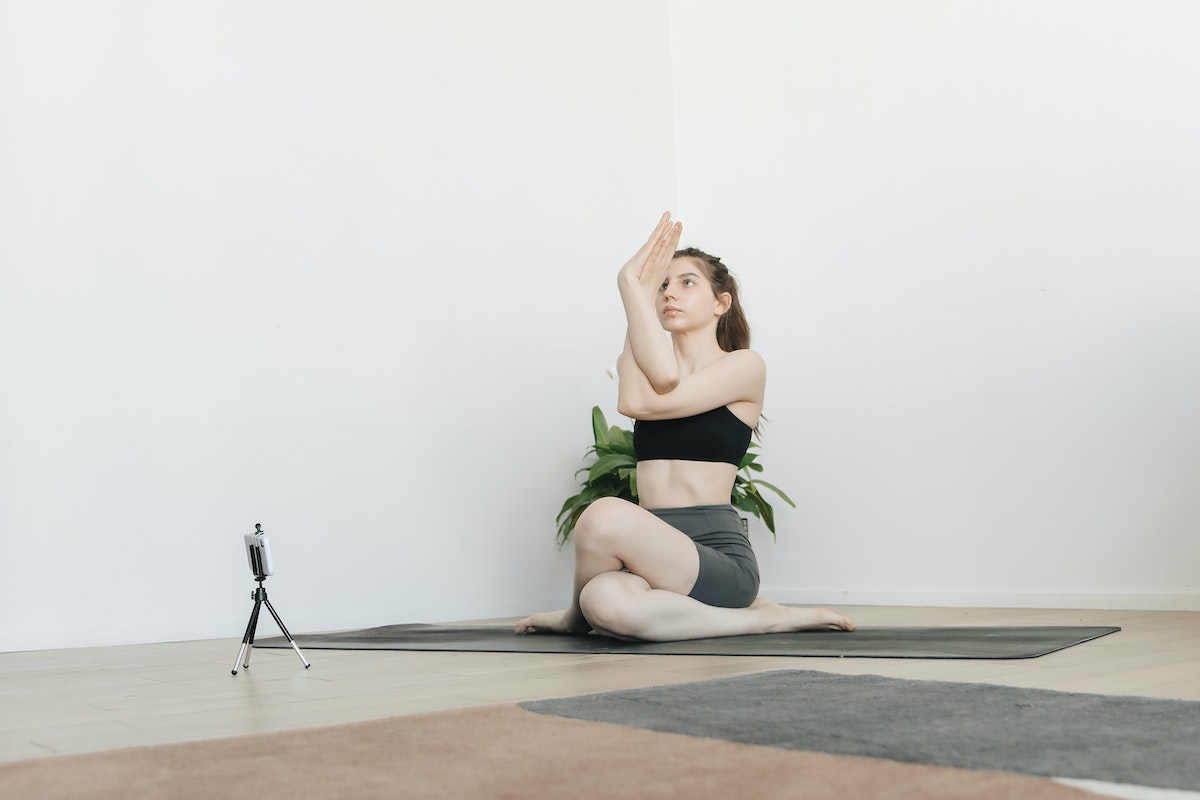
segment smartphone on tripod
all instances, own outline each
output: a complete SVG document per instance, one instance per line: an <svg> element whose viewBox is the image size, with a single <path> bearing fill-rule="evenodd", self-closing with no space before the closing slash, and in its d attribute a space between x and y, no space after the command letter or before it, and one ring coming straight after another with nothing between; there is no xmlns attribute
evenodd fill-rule
<svg viewBox="0 0 1200 800"><path fill-rule="evenodd" d="M261 524L256 524L255 532L245 534L244 539L249 566L256 580L270 576L274 574L268 538L262 531Z"/></svg>
<svg viewBox="0 0 1200 800"><path fill-rule="evenodd" d="M274 571L269 544L260 524L255 524L255 531L244 535L244 542L249 566L259 586L251 594L254 603L238 655L232 670L232 675L237 675L239 667L249 668L258 621L261 608L265 606L275 621L285 638L307 669L310 665L269 600L263 583Z"/></svg>

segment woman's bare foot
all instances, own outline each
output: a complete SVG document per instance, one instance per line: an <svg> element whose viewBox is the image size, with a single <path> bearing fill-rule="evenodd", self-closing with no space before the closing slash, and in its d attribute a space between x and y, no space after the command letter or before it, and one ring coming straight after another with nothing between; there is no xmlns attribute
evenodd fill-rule
<svg viewBox="0 0 1200 800"><path fill-rule="evenodd" d="M516 634L541 634L584 635L590 632L591 627L578 612L572 613L571 609L557 611L537 613L523 619L516 623L514 630Z"/></svg>
<svg viewBox="0 0 1200 800"><path fill-rule="evenodd" d="M764 621L765 632L792 632L806 630L829 630L852 631L856 628L853 621L827 609L821 608L800 608L782 605L763 598L758 598L749 608L760 613Z"/></svg>

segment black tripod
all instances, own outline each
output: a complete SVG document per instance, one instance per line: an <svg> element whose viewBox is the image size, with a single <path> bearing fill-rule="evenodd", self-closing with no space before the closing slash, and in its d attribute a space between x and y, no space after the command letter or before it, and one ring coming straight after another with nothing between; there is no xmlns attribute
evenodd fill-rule
<svg viewBox="0 0 1200 800"><path fill-rule="evenodd" d="M242 642L241 648L232 670L232 675L237 675L239 664L248 670L260 611L264 604L283 634L300 659L306 669L311 666L299 648L269 600L263 583L272 571L268 565L270 560L269 555L264 556L266 541L262 536L261 524L256 524L256 531L254 535L247 535L247 550L251 568L259 585L251 594L254 604Z"/></svg>

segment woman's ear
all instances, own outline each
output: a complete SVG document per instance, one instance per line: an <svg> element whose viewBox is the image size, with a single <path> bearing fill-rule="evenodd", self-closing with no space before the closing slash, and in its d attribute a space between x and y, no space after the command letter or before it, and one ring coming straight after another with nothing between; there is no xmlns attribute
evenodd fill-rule
<svg viewBox="0 0 1200 800"><path fill-rule="evenodd" d="M717 304L716 306L717 316L721 316L731 308L732 302L732 298L730 292L724 292L716 296Z"/></svg>

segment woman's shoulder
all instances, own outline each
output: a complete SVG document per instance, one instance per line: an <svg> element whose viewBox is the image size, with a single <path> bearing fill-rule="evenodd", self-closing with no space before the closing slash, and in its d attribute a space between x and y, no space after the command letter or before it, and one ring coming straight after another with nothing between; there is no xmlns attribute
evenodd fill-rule
<svg viewBox="0 0 1200 800"><path fill-rule="evenodd" d="M765 361L758 352L747 349L742 349L728 352L713 366L718 366L722 373L716 377L727 387L738 387L739 400L750 400L754 402L761 403L766 381L766 370Z"/></svg>
<svg viewBox="0 0 1200 800"><path fill-rule="evenodd" d="M725 353L718 362L730 368L765 374L766 367L764 359L758 352L747 349L740 349Z"/></svg>

